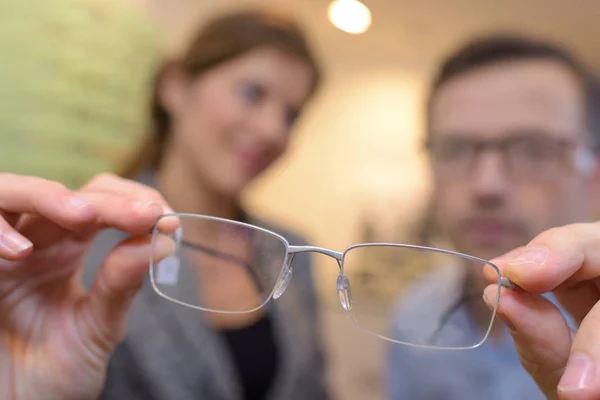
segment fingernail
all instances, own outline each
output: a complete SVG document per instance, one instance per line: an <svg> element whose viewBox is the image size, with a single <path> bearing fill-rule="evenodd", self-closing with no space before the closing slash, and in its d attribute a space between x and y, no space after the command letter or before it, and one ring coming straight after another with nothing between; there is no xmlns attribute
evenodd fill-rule
<svg viewBox="0 0 600 400"><path fill-rule="evenodd" d="M587 355L580 353L575 353L570 356L566 369L559 383L558 388L561 391L571 391L585 389L589 387L593 376L593 365L590 359Z"/></svg>
<svg viewBox="0 0 600 400"><path fill-rule="evenodd" d="M493 261L508 261L514 258L518 255L524 250L522 249L515 249L517 250L513 250L506 253L501 256L494 258Z"/></svg>
<svg viewBox="0 0 600 400"><path fill-rule="evenodd" d="M154 238L153 249L153 257L155 261L159 261L171 255L175 251L176 247L174 241L163 235L159 235Z"/></svg>
<svg viewBox="0 0 600 400"><path fill-rule="evenodd" d="M532 263L538 265L543 265L547 259L548 253L548 249L543 246L532 246L525 249L510 260L509 259L508 264L513 265L518 265L526 263Z"/></svg>
<svg viewBox="0 0 600 400"><path fill-rule="evenodd" d="M16 253L20 253L24 251L33 246L33 244L27 239L21 235L15 232L10 232L5 234L0 231L0 243L3 247L12 252Z"/></svg>
<svg viewBox="0 0 600 400"><path fill-rule="evenodd" d="M68 206L74 209L80 209L86 206L91 203L89 201L80 197L70 197L68 200Z"/></svg>

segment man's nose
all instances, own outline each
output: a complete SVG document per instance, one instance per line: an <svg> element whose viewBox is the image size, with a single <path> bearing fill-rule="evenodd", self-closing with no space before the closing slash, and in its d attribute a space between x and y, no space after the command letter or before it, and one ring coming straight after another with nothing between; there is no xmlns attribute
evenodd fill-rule
<svg viewBox="0 0 600 400"><path fill-rule="evenodd" d="M510 181L506 163L501 153L496 152L481 152L478 156L472 166L472 170L470 175L471 185L477 195L485 197L494 197L502 195L509 189Z"/></svg>

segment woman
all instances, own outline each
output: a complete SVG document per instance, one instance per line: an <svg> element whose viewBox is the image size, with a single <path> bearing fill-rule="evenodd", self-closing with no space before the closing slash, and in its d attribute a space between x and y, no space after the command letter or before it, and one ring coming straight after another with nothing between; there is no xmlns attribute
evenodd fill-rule
<svg viewBox="0 0 600 400"><path fill-rule="evenodd" d="M165 67L159 78L153 108L155 136L139 162L126 175L141 169L138 180L159 190L172 208L178 212L209 215L265 226L246 215L240 206L240 197L246 186L281 156L286 151L292 127L304 106L319 84L319 69L302 33L293 22L281 16L254 12L243 12L224 16L211 22L196 36L182 59ZM274 304L284 312L260 312L236 315L206 314L171 303L157 296L149 284L144 287L133 308L128 334L113 356L102 398L187 399L317 399L323 397L323 369L315 327L316 315L309 265L299 265L294 278L294 288ZM241 273L230 272L225 279L204 279L203 293L209 293L213 304L228 302L228 289L244 284L243 269ZM123 237L114 230L99 237L90 258L86 279L91 283L107 251ZM246 244L231 239L225 251L235 253ZM301 241L294 235L269 225L270 230L280 231L291 242ZM194 232L188 228L186 235L213 235L215 232ZM246 285L249 296L252 288Z"/></svg>
<svg viewBox="0 0 600 400"><path fill-rule="evenodd" d="M240 207L240 196L248 184L286 152L292 127L301 111L318 86L319 69L302 33L294 23L282 16L253 12L244 12L225 16L210 23L196 36L182 59L165 67L158 80L154 108L155 137L149 149L129 172L140 170L136 180L156 189L174 210L261 224L247 216ZM204 314L158 297L146 280L132 306L125 338L112 354L101 399L325 399L323 365L316 331L316 307L308 260L298 257L294 263L297 270L285 294L265 311L235 315ZM100 289L105 261L131 233L122 214L117 229L104 231L95 241L87 257L84 281L92 293ZM204 283L210 290L212 303L227 301L227 289L219 279ZM96 190L116 178L104 176L92 181L83 191ZM89 346L83 352L92 356L111 347L112 339L99 348ZM237 288L243 277L231 273L224 283ZM302 243L300 238L269 225L294 244ZM111 336L104 326L96 326L98 337ZM132 212L137 215L150 205L141 203ZM79 374L68 368L63 373ZM68 350L59 356L69 358ZM59 398L69 398L64 392Z"/></svg>

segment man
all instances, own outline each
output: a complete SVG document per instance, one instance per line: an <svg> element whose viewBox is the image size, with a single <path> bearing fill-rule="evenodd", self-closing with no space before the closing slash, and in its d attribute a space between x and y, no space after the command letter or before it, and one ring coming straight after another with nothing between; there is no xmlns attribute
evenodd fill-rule
<svg viewBox="0 0 600 400"><path fill-rule="evenodd" d="M428 144L434 180L434 192L432 218L435 230L448 239L457 251L488 260L501 255L528 242L538 234L552 227L592 220L598 185L595 150L600 134L600 124L596 119L596 91L582 66L567 52L550 44L513 36L495 36L474 40L447 59L433 84L428 103ZM476 349L460 351L430 351L395 344L389 347L388 389L391 399L468 399L508 400L545 397L522 366L509 334L502 325L492 327L490 338ZM439 298L420 296L419 293L456 293L465 290L463 284L445 277L412 288L394 317L393 329L398 330L410 323L412 332L419 332L419 322L423 314L432 313ZM486 283L477 279L469 281L469 290L480 300ZM467 332L475 345L485 334L485 328ZM473 320L482 314L472 308L462 311L463 317Z"/></svg>

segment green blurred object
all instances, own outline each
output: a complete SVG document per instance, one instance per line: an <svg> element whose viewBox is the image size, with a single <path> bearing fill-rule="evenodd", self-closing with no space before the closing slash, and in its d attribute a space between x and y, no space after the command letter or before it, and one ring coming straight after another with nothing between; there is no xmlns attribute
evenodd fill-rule
<svg viewBox="0 0 600 400"><path fill-rule="evenodd" d="M70 187L78 187L97 172L116 171L136 155L148 132L148 116L152 82L161 55L158 31L149 18L129 0L0 0L0 171L39 176L60 181Z"/></svg>

